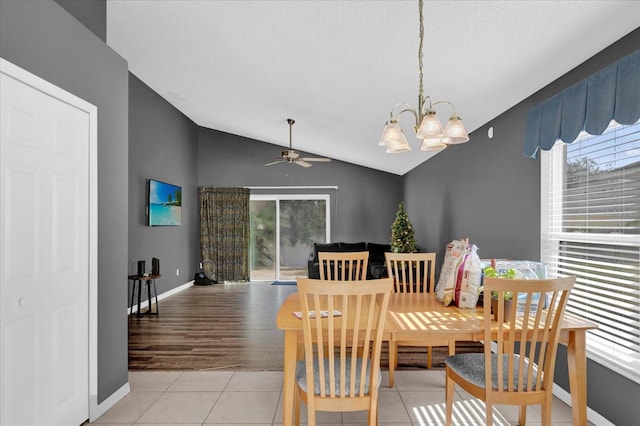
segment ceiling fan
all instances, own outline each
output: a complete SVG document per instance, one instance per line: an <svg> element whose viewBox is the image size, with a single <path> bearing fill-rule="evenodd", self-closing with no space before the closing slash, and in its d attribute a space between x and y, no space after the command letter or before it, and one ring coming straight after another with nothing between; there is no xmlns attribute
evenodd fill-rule
<svg viewBox="0 0 640 426"><path fill-rule="evenodd" d="M275 161L265 164L267 166L285 162L294 163L306 168L313 166L309 162L331 162L331 158L321 157L300 157L300 152L292 148L292 128L295 120L288 117L287 122L289 125L289 149L281 152L281 156Z"/></svg>

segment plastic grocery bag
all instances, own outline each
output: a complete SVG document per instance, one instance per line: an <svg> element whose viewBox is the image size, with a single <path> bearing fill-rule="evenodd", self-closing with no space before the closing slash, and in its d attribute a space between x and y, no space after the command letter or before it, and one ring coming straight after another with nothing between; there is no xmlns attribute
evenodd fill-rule
<svg viewBox="0 0 640 426"><path fill-rule="evenodd" d="M467 238L463 240L455 240L448 244L436 289L436 298L446 306L452 303L457 306L463 308L473 308L477 305L482 278L482 263L477 253L477 247L469 242Z"/></svg>
<svg viewBox="0 0 640 426"><path fill-rule="evenodd" d="M522 280L530 280L543 279L547 278L547 269L545 264L537 261L505 259L481 259L483 272L489 266L494 269L495 273L498 277L503 277L511 272L511 278ZM514 297L518 300L517 307L518 315L522 315L525 309L526 293L516 293ZM535 314L541 296L539 292L533 295L531 309L531 314ZM543 307L547 307L550 301L548 298L543 301Z"/></svg>

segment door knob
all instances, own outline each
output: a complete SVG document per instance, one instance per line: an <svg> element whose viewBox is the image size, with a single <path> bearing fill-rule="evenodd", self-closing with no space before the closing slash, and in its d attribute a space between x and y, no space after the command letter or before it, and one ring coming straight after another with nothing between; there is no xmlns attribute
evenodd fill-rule
<svg viewBox="0 0 640 426"><path fill-rule="evenodd" d="M24 298L20 298L18 301L19 308L20 307L25 307L26 304L26 300Z"/></svg>

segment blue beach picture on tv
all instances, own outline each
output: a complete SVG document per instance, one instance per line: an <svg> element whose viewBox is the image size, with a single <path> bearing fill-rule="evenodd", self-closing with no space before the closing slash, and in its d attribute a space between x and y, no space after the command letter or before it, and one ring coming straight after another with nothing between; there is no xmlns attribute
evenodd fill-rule
<svg viewBox="0 0 640 426"><path fill-rule="evenodd" d="M149 181L149 202L148 206L149 216L149 226L176 226L181 225L182 187L151 179Z"/></svg>

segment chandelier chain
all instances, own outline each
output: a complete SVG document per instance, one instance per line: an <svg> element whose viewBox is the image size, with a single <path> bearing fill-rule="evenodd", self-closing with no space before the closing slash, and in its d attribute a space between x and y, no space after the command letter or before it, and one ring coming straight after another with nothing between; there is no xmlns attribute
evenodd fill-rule
<svg viewBox="0 0 640 426"><path fill-rule="evenodd" d="M423 12L423 0L419 0L419 24L420 22L419 31L419 50L418 54L419 70L419 90L420 100L422 100L423 94L423 43L424 35ZM422 107L420 104L419 106L420 110Z"/></svg>
<svg viewBox="0 0 640 426"><path fill-rule="evenodd" d="M420 149L424 151L439 151L450 145L464 143L470 139L460 117L456 113L455 106L450 102L446 100L432 101L431 96L425 97L423 83L424 74L423 65L423 48L425 34L423 8L424 0L418 0L419 16L419 47L418 51L419 83L418 103L417 109L406 103L398 103L391 109L390 118L385 125L382 135L377 145L386 146L386 153L398 153L410 151L411 147L398 123L398 117L407 112L412 114L415 118L415 132L417 138L423 140ZM439 104L447 104L452 108L453 112L447 123L446 129L443 129L442 124L433 107ZM400 106L404 107L394 115L394 111Z"/></svg>

